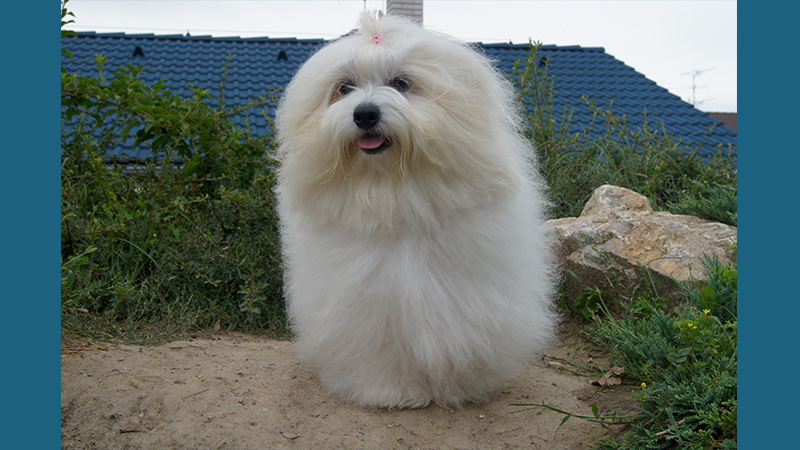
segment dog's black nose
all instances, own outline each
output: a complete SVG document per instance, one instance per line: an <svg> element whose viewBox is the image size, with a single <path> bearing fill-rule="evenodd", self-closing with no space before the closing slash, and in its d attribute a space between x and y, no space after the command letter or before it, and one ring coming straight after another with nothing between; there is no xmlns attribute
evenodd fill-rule
<svg viewBox="0 0 800 450"><path fill-rule="evenodd" d="M356 107L353 114L354 123L360 128L366 130L374 128L380 122L380 109L377 105L370 103L363 103Z"/></svg>

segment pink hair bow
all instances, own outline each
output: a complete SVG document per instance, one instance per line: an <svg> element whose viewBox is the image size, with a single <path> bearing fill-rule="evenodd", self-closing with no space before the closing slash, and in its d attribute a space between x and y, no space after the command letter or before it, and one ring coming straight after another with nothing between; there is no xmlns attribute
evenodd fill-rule
<svg viewBox="0 0 800 450"><path fill-rule="evenodd" d="M383 37L382 33L379 33L375 35L370 35L370 42L377 45L381 45L383 42Z"/></svg>

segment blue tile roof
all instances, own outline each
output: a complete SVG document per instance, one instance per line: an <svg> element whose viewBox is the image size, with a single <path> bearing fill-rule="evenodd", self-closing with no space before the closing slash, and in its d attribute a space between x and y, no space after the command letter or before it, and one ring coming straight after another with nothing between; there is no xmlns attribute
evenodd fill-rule
<svg viewBox="0 0 800 450"><path fill-rule="evenodd" d="M163 79L171 91L186 97L191 96L190 84L217 94L227 55L233 55L227 74L225 89L225 101L228 106L240 105L275 88L286 86L297 69L325 41L320 39L211 37L205 36L79 32L76 37L62 38L62 48L72 51L72 59L62 55L62 65L68 72L89 76L97 76L94 54L103 54L107 59L106 70L130 64L145 66L142 80L150 84ZM553 76L555 88L554 113L560 114L566 105L574 108L572 129L576 131L591 122L592 114L585 106L582 97L586 96L601 108L607 108L613 99L613 113L626 116L629 126L641 126L645 119L643 111L647 110L647 121L652 124L664 122L666 129L678 137L694 142L705 138L704 152L711 153L718 144L736 146L737 134L717 120L677 97L600 48L546 45L540 47L538 54L547 58L548 73ZM516 60L527 58L530 52L528 44L478 44L502 72L510 73ZM255 134L269 132L264 118L257 114L250 116ZM131 156L137 159L150 156L148 148L140 148ZM121 156L131 149L118 149L115 156ZM715 124L712 134L706 137L706 131Z"/></svg>

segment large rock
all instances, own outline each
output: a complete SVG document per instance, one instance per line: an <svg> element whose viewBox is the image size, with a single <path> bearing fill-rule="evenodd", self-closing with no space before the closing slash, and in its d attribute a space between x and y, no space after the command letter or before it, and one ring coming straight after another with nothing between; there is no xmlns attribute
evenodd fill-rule
<svg viewBox="0 0 800 450"><path fill-rule="evenodd" d="M556 239L555 252L562 269L573 272L579 279L568 274L565 278L565 294L572 299L587 287L597 286L606 291L630 290L638 284L647 283L655 286L658 294L674 305L682 298L683 291L676 282L707 281L708 275L700 259L704 255L716 255L724 265L736 262L736 252L732 248L737 239L737 227L685 215L678 215L665 212L654 212L648 198L627 189L609 185L605 185L596 189L579 217L550 220Z"/></svg>

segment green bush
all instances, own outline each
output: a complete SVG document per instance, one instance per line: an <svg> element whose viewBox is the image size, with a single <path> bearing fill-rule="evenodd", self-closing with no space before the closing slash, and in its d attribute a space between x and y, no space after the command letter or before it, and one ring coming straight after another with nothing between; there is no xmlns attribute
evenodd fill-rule
<svg viewBox="0 0 800 450"><path fill-rule="evenodd" d="M696 190L698 186L709 185L732 188L735 196L736 174L735 147L719 147L709 158L698 155L704 140L694 144L684 142L666 130L663 124L648 123L645 109L645 124L639 128L630 127L626 118L613 113L613 103L603 108L587 97L583 98L586 107L592 115L592 121L577 131L570 131L574 109L567 107L562 111L555 111L553 99L558 87L546 64L540 65L539 43L535 43L527 60L518 61L509 79L516 88L521 110L525 113L526 132L535 145L541 171L547 180L553 207L551 215L559 218L579 215L594 189L606 183L627 188L646 196L657 210L666 210L669 203L681 203L682 199ZM603 124L604 130L600 133L592 131L594 124Z"/></svg>
<svg viewBox="0 0 800 450"><path fill-rule="evenodd" d="M724 322L736 322L738 313L737 303L738 299L737 292L737 270L735 265L725 267L716 256L701 256L701 261L708 272L708 279L705 285L694 288L686 284L684 288L693 304L698 310L707 310Z"/></svg>
<svg viewBox="0 0 800 450"><path fill-rule="evenodd" d="M654 285L633 280L623 273L614 271L608 274L611 288L607 291L594 287L588 288L576 299L562 298L562 306L566 314L586 325L580 333L586 340L603 347L610 357L607 370L588 363L577 366L576 373L587 377L613 374L627 380L621 386L603 388L632 393L634 404L625 402L612 405L592 405L592 415L563 410L543 403L513 404L527 409L544 409L564 414L562 424L571 418L585 419L606 426L628 426L626 432L616 439L607 437L590 446L599 450L690 449L737 448L737 270L735 265L725 266L715 257L704 256L700 259L708 274L707 282L683 283L687 302L681 306L667 310L665 300L657 295Z"/></svg>
<svg viewBox="0 0 800 450"><path fill-rule="evenodd" d="M273 193L274 179L270 165L271 137L255 136L250 128L235 126L232 119L251 110L261 111L275 101L274 92L232 109L223 105L224 67L220 67L221 75L219 101L203 90L194 88L192 98L184 99L169 91L161 81L150 86L140 80L143 67L127 66L105 73L105 58L97 55L97 77L85 77L61 71L62 119L62 323L65 331L94 333L112 337L161 339L175 333L220 326L230 329L264 330L281 336L287 332L282 296L282 273ZM126 168L108 158L109 152L125 144L150 147L154 156ZM62 27L66 13L62 6Z"/></svg>
<svg viewBox="0 0 800 450"><path fill-rule="evenodd" d="M710 275L708 286L715 292L713 305L709 300L708 288L692 294L695 302L676 315L669 314L655 306L646 317L628 317L616 320L609 316L598 320L590 333L614 355L614 364L625 367L626 375L642 381L642 389L635 396L645 414L633 425L630 431L617 440L607 438L598 442L594 448L601 449L703 449L736 447L737 367L737 325L735 301L736 277L735 267L723 268L715 258L704 258L703 262Z"/></svg>
<svg viewBox="0 0 800 450"><path fill-rule="evenodd" d="M690 179L690 189L676 202L668 202L667 207L672 213L694 215L706 219L728 224L733 226L737 226L737 193L736 186L719 184L714 182L707 184Z"/></svg>

